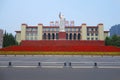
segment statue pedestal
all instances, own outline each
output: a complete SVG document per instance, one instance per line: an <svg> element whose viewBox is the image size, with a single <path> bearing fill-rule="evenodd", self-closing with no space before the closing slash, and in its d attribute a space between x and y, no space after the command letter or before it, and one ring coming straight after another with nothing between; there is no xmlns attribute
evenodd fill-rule
<svg viewBox="0 0 120 80"><path fill-rule="evenodd" d="M66 40L66 32L59 32L59 40Z"/></svg>

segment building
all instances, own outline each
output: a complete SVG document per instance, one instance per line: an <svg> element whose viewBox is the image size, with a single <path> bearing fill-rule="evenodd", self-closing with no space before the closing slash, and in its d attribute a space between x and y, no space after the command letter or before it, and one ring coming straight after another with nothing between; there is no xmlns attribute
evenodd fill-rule
<svg viewBox="0 0 120 80"><path fill-rule="evenodd" d="M110 36L111 36L115 35L120 36L120 24L116 25L115 25L111 27L110 32Z"/></svg>
<svg viewBox="0 0 120 80"><path fill-rule="evenodd" d="M49 26L45 26L42 24L38 24L38 26L29 26L26 24L22 24L21 27L21 31L16 31L16 40L19 42L21 42L21 40L57 40L61 39L59 37L60 30L59 32L59 26L53 24ZM104 40L107 35L108 37L108 31L103 31L104 26L102 25L104 24L99 24L96 26L87 26L85 23L80 26L69 25L65 26L66 40Z"/></svg>
<svg viewBox="0 0 120 80"><path fill-rule="evenodd" d="M80 26L76 26L74 25L74 21L66 21L64 17L65 16L58 16L60 17L60 21L54 21L56 22L52 21L50 22L50 26L44 26L43 24L39 24L36 26L29 26L26 24L22 24L21 27L21 31L16 31L16 39L19 43L23 40L98 40L105 41L103 40L107 37L105 36L108 36L108 31L104 31L104 25L101 23L96 26L87 26L86 23L84 23Z"/></svg>
<svg viewBox="0 0 120 80"><path fill-rule="evenodd" d="M0 29L0 48L2 48L3 42L3 31L4 30Z"/></svg>

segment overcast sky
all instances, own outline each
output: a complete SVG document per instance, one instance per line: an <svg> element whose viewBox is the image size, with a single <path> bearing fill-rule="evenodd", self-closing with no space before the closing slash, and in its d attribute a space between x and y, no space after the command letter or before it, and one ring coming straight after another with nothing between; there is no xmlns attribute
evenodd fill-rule
<svg viewBox="0 0 120 80"><path fill-rule="evenodd" d="M104 25L104 30L109 30L112 25L119 24L120 22L120 0L0 0L0 28L6 30L7 32L15 34L15 32L13 31L20 30L21 23L25 23L29 25L38 25L36 24L41 23L44 25L49 25L50 20L51 21L55 21L60 19L59 18L58 16L60 11L64 16L65 16L66 20L73 20L75 21L75 25L82 25L80 24L85 23L89 26L95 26L99 23L103 23Z"/></svg>

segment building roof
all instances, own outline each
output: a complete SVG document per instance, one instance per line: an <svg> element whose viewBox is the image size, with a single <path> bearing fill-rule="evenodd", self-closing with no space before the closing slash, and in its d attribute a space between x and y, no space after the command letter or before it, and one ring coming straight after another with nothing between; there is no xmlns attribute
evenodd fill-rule
<svg viewBox="0 0 120 80"><path fill-rule="evenodd" d="M65 28L81 28L83 26L65 26ZM45 28L57 28L55 27L59 28L59 26L42 26ZM85 26L88 28L97 28L99 26Z"/></svg>
<svg viewBox="0 0 120 80"><path fill-rule="evenodd" d="M14 31L17 33L21 33L21 31Z"/></svg>
<svg viewBox="0 0 120 80"><path fill-rule="evenodd" d="M27 26L27 28L37 28L37 26Z"/></svg>
<svg viewBox="0 0 120 80"><path fill-rule="evenodd" d="M45 28L59 28L59 26L42 26Z"/></svg>
<svg viewBox="0 0 120 80"><path fill-rule="evenodd" d="M97 28L97 26L87 26L87 28Z"/></svg>

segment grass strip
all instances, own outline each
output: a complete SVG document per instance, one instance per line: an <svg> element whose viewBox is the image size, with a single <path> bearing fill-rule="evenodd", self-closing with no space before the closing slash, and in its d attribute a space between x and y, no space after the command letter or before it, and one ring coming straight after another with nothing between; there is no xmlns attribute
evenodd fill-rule
<svg viewBox="0 0 120 80"><path fill-rule="evenodd" d="M116 56L120 56L120 52L35 52L21 51L0 51L0 55L102 55L100 56L105 55Z"/></svg>

